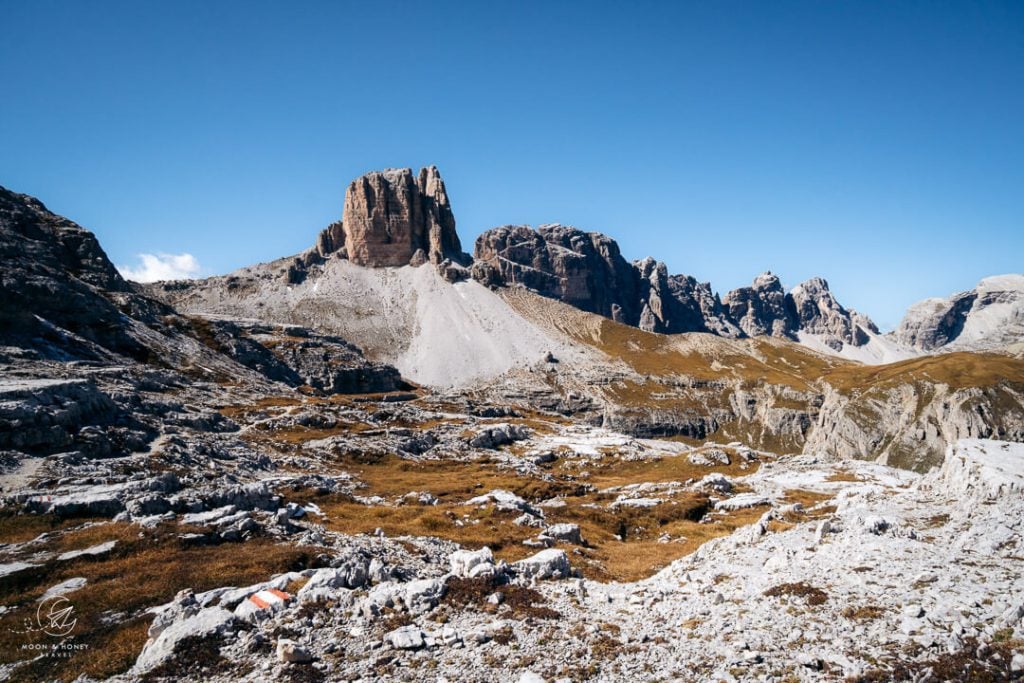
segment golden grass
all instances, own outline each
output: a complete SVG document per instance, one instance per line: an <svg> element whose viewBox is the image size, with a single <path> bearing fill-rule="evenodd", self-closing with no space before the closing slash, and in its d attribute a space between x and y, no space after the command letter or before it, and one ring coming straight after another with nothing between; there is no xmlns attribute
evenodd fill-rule
<svg viewBox="0 0 1024 683"><path fill-rule="evenodd" d="M339 459L339 464L368 486L359 492L364 495L399 496L413 491L430 492L443 502L460 502L494 489L504 489L528 499L538 500L559 495L569 495L581 488L579 484L559 481L548 482L529 476L521 476L509 470L500 469L486 461L469 462L446 460L415 462L392 455L369 459L346 456Z"/></svg>
<svg viewBox="0 0 1024 683"><path fill-rule="evenodd" d="M792 504L799 503L806 508L810 508L816 505L834 499L834 493L815 492L803 489L789 489L784 492L781 503L786 504Z"/></svg>
<svg viewBox="0 0 1024 683"><path fill-rule="evenodd" d="M5 578L0 584L0 601L11 609L0 618L0 662L6 663L26 658L33 653L21 650L21 644L38 642L38 637L14 632L22 628L24 618L34 618L37 598L50 586L73 577L86 577L87 585L69 595L78 619L74 642L89 644L89 648L64 659L43 658L14 670L11 681L61 680L69 681L84 673L101 679L129 669L145 641L149 619L140 616L143 609L170 601L183 587L201 591L224 585L246 585L267 579L273 574L308 566L312 560L312 549L302 549L258 539L242 544L185 548L177 540L178 527L160 528L139 538L139 528L107 523L73 533L60 546L90 545L107 540L120 541L113 552L101 558L81 558ZM118 615L106 621L104 615Z"/></svg>
<svg viewBox="0 0 1024 683"><path fill-rule="evenodd" d="M389 536L422 536L435 537L453 541L470 548L489 546L497 556L510 561L521 559L534 552L521 542L537 534L538 529L514 525L510 522L519 514L508 512L499 512L490 507L483 510L452 504L432 506L411 505L395 506L367 506L341 497L333 496L317 502L327 517L324 526L330 530L349 534L372 533L379 528ZM470 519L463 519L463 514L468 514Z"/></svg>
<svg viewBox="0 0 1024 683"><path fill-rule="evenodd" d="M825 603L828 599L828 595L822 590L818 588L802 582L785 583L770 588L764 591L764 595L770 597L795 597L801 599L811 606L816 606Z"/></svg>
<svg viewBox="0 0 1024 683"><path fill-rule="evenodd" d="M825 373L823 378L839 390L852 390L867 387L886 387L917 380L946 384L954 389L981 387L982 388L1009 383L1018 385L1024 383L1024 359L992 353L956 352L912 359L881 366L852 365L835 368Z"/></svg>
<svg viewBox="0 0 1024 683"><path fill-rule="evenodd" d="M257 411L269 408L286 408L300 405L304 402L302 397L293 395L280 395L260 399L254 402L244 404L225 406L220 408L219 412L226 417L234 419L234 418L243 417Z"/></svg>
<svg viewBox="0 0 1024 683"><path fill-rule="evenodd" d="M848 471L850 470L841 469L835 471L827 477L826 481L831 482L861 482L865 481L855 473Z"/></svg>
<svg viewBox="0 0 1024 683"><path fill-rule="evenodd" d="M707 504L693 499L693 506L664 504L648 509L625 508L612 512L574 506L568 506L549 515L550 521L578 523L589 546L579 556L573 556L572 561L588 578L604 580L634 581L649 577L672 562L693 552L707 541L730 534L737 529L755 522L765 511L765 507L747 508L717 518L711 523L699 523L698 512ZM664 533L674 539L664 543L657 539ZM626 534L624 541L616 539L624 530Z"/></svg>
<svg viewBox="0 0 1024 683"><path fill-rule="evenodd" d="M340 460L344 468L366 484L360 495L378 495L394 501L410 491L429 492L438 498L438 505L427 506L412 502L397 505L367 506L341 495L318 496L313 492L307 492L326 514L325 527L347 534L372 533L379 528L390 536L430 536L450 540L470 548L489 546L499 558L512 562L537 552L521 543L539 533L537 528L512 524L519 512L499 512L492 506L466 506L464 501L495 489L506 489L534 503L558 496L566 503L564 507L546 509L548 523L578 523L588 546L572 559L588 577L629 581L649 576L670 562L694 551L703 543L757 520L765 508L755 508L718 516L713 523L698 523L710 506L706 495L688 492L652 508L608 507L615 495L597 493L564 474L548 481L502 469L488 461L408 461L392 455L376 457L343 456ZM744 475L756 471L756 463L743 470L736 464L714 468L694 466L685 455L644 461L623 462L614 456L588 466L592 474L588 482L602 488L640 482L679 481L701 477L713 471ZM674 540L663 544L657 539L667 533Z"/></svg>
<svg viewBox="0 0 1024 683"><path fill-rule="evenodd" d="M879 619L884 616L886 612L885 608L875 605L866 605L858 607L848 606L842 610L843 616L848 619L858 621L866 621Z"/></svg>
<svg viewBox="0 0 1024 683"><path fill-rule="evenodd" d="M729 377L789 386L799 389L809 389L809 381L817 378L833 365L832 361L802 350L763 340L736 342L709 338L708 344L714 346L712 351L680 350L678 341L683 335L661 335L644 331L604 319L595 337L577 336L579 340L592 345L612 357L622 359L635 371L643 375L659 376L674 375L686 376L702 380L718 380Z"/></svg>
<svg viewBox="0 0 1024 683"><path fill-rule="evenodd" d="M88 523L94 521L101 521L101 518L85 518L63 519L53 515L33 514L22 512L18 512L12 509L0 510L0 543L20 543L32 540L41 534L57 532Z"/></svg>
<svg viewBox="0 0 1024 683"><path fill-rule="evenodd" d="M687 454L624 462L616 458L595 462L587 467L591 475L588 482L600 488L605 488L643 482L662 482L677 481L684 482L690 479L699 479L712 472L717 472L732 476L741 476L755 473L761 465L757 462L749 463L743 468L741 459L733 449L727 447L719 448L730 456L730 465L709 467L691 464Z"/></svg>

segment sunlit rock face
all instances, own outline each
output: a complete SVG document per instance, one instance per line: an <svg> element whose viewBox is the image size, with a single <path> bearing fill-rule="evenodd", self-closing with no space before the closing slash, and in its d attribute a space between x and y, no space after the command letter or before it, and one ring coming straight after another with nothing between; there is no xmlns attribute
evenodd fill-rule
<svg viewBox="0 0 1024 683"><path fill-rule="evenodd" d="M459 263L464 259L445 185L436 167L422 168L417 176L411 169L388 169L365 174L352 182L346 192L342 221L327 228L318 240L317 249L321 255L340 252L355 264L372 267L415 265L428 261L439 264L448 259Z"/></svg>

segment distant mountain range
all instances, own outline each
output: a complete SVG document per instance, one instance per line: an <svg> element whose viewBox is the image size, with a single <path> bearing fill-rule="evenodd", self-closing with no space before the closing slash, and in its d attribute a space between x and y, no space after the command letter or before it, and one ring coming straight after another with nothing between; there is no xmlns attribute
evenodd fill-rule
<svg viewBox="0 0 1024 683"><path fill-rule="evenodd" d="M353 181L347 189L342 219L321 232L314 247L291 260L285 277L291 285L301 283L310 267L333 258L346 259L356 265L374 268L433 263L449 282L472 278L492 288L520 286L570 305L646 331L667 334L702 332L729 338L769 336L796 341L816 350L872 364L885 363L945 350L990 350L1012 345L1024 338L1024 275L1006 275L984 279L977 288L945 299L930 299L913 306L895 332L883 335L869 317L839 304L825 279L817 276L785 292L778 277L769 272L757 276L750 285L719 295L709 285L686 275L670 275L665 264L652 258L630 261L623 257L616 241L605 235L557 224L539 226L508 225L485 231L475 242L472 258L463 252L446 187L436 167L430 166L415 173L410 169L392 169L369 173Z"/></svg>

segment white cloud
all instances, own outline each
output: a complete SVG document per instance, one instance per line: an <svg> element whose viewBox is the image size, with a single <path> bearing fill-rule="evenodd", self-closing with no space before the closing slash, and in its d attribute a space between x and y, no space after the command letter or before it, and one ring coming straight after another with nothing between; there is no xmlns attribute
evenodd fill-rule
<svg viewBox="0 0 1024 683"><path fill-rule="evenodd" d="M169 280L192 279L199 275L201 268L197 259L189 253L175 254L160 253L156 254L143 253L138 255L140 263L136 267L121 265L117 266L118 270L125 279L144 283L162 280Z"/></svg>

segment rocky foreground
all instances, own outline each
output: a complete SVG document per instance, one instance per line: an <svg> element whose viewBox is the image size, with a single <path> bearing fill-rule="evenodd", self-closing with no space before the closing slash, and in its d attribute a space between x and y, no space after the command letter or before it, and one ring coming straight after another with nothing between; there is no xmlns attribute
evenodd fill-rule
<svg viewBox="0 0 1024 683"><path fill-rule="evenodd" d="M334 679L455 680L807 680L849 678L858 680L945 679L999 680L1024 674L1024 653L1018 649L1024 613L1024 586L1019 557L1024 505L1024 447L992 441L965 441L952 448L943 468L924 477L865 463L837 466L803 456L768 462L755 474L730 480L751 490L724 503L769 506L755 523L707 544L648 579L634 583L604 583L576 577L564 550L545 550L515 563L495 562L491 551L452 551L440 542L417 543L420 560L388 568L375 550L388 540L366 541L342 566L284 575L247 589L183 595L162 610L134 672L141 673L168 661L177 643L198 633L224 640L216 668L222 680L283 678L304 666ZM253 611L242 598L259 590L303 583L295 595L271 610ZM791 486L819 494L821 501L809 506L781 502Z"/></svg>
<svg viewBox="0 0 1024 683"><path fill-rule="evenodd" d="M14 681L113 677L117 680L469 680L968 680L1009 680L1024 671L1024 578L1020 573L1024 494L1024 445L967 439L950 448L943 465L924 476L871 463L760 453L737 444L695 446L636 438L554 419L398 393L357 400L284 399L201 414L179 406L180 424L140 454L91 458L54 456L25 462L3 475L6 535L0 575L4 588L5 675ZM60 595L77 608L81 626L60 642L81 647L68 658L10 656L24 617ZM18 387L41 398L60 384Z"/></svg>

